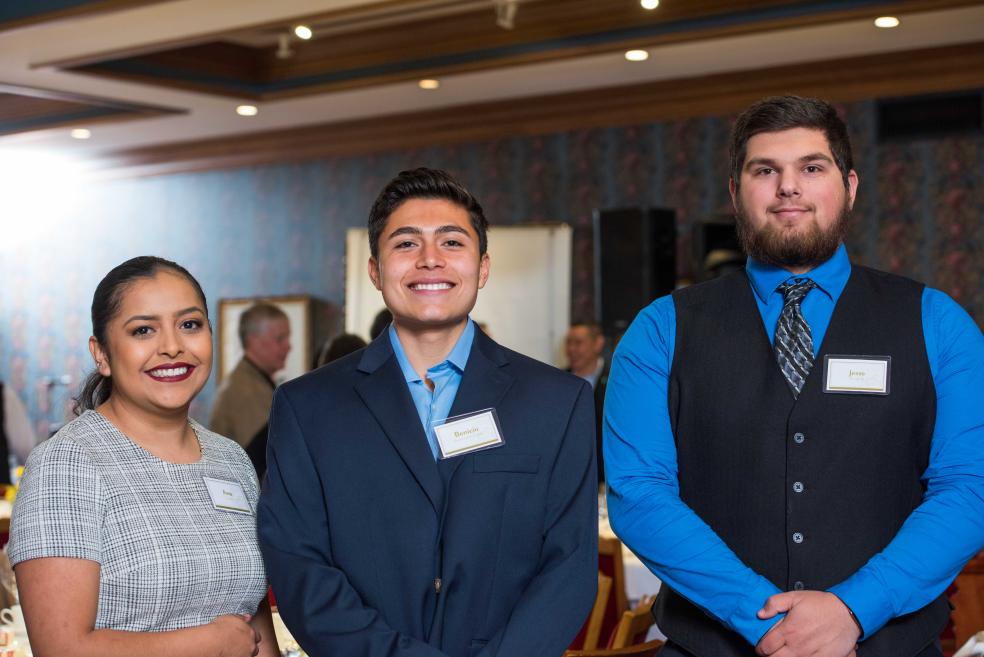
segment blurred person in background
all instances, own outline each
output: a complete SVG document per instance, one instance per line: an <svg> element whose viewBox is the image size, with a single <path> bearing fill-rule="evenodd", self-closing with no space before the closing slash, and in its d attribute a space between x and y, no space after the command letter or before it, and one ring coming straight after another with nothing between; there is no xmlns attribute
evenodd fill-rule
<svg viewBox="0 0 984 657"><path fill-rule="evenodd" d="M320 351L314 365L314 369L326 364L365 347L367 343L360 337L354 334L343 333L326 342Z"/></svg>
<svg viewBox="0 0 984 657"><path fill-rule="evenodd" d="M31 450L36 444L36 436L23 402L12 387L0 381L0 484L12 484L14 476L12 470L25 462ZM9 469L1 466L5 463L9 464Z"/></svg>
<svg viewBox="0 0 984 657"><path fill-rule="evenodd" d="M209 422L209 429L234 440L244 447L261 480L266 469L265 457L267 437L267 423L275 387L274 375L284 369L291 348L289 318L279 307L267 303L257 303L242 313L239 318L238 333L243 350L243 356L231 372L224 379L217 392Z"/></svg>
<svg viewBox="0 0 984 657"><path fill-rule="evenodd" d="M603 408L608 376L608 365L603 355L605 346L605 338L599 325L593 322L576 322L571 325L565 339L565 352L568 362L568 371L587 381L592 387L594 395L596 422L596 439L597 447L596 454L598 466L598 482L603 483L605 479L602 446L602 430Z"/></svg>

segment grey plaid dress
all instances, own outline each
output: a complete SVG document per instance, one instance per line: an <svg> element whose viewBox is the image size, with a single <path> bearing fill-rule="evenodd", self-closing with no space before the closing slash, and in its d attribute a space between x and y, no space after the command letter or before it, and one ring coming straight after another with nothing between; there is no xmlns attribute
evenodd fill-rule
<svg viewBox="0 0 984 657"><path fill-rule="evenodd" d="M255 513L258 491L255 471L240 446L191 421L203 451L201 460L191 464L174 464L157 458L127 438L102 415L88 410L30 453L13 511L8 552L12 564L43 557L66 557L90 560L100 564L99 596L96 628L136 631L163 631L207 624L221 614L253 614L266 589L264 568L255 533ZM250 514L215 510L202 476L240 483L254 513Z"/></svg>

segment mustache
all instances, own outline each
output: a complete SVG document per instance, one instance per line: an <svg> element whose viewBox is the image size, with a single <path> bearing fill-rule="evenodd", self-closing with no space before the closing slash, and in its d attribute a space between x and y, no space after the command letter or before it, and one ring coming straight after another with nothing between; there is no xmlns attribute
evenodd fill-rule
<svg viewBox="0 0 984 657"><path fill-rule="evenodd" d="M739 198L735 215L737 235L741 249L749 256L758 261L778 267L815 267L829 259L846 236L848 226L852 214L847 200L833 222L825 228L821 228L814 217L805 233L794 236L787 236L777 227L769 223L763 226L754 226ZM790 204L782 204L773 207L798 208L803 206Z"/></svg>

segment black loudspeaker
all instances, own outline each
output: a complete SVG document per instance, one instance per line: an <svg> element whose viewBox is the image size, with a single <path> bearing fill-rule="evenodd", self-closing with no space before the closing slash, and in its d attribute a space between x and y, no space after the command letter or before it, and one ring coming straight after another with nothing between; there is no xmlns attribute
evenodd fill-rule
<svg viewBox="0 0 984 657"><path fill-rule="evenodd" d="M672 291L676 280L676 238L675 211L668 209L623 208L594 211L594 243L595 301L596 317L606 336L617 338L623 333L639 311L655 299Z"/></svg>
<svg viewBox="0 0 984 657"><path fill-rule="evenodd" d="M958 135L980 135L984 130L984 94L980 91L881 100L877 101L878 133L879 141L884 142L899 139L935 138Z"/></svg>

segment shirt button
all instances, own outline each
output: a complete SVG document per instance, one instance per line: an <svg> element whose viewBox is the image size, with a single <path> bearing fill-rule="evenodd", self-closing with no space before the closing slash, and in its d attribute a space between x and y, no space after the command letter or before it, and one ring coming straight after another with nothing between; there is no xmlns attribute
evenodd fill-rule
<svg viewBox="0 0 984 657"><path fill-rule="evenodd" d="M794 590L799 591L804 590L805 586L803 582L801 581L795 581L793 587Z"/></svg>
<svg viewBox="0 0 984 657"><path fill-rule="evenodd" d="M799 493L803 492L804 488L804 484L801 482L794 482L793 487L794 492Z"/></svg>
<svg viewBox="0 0 984 657"><path fill-rule="evenodd" d="M802 444L805 440L805 436L804 434L800 432L796 432L793 436L794 441L798 444Z"/></svg>
<svg viewBox="0 0 984 657"><path fill-rule="evenodd" d="M793 532L792 538L793 542L799 544L803 542L804 538L803 534L799 532L795 532L794 534Z"/></svg>

